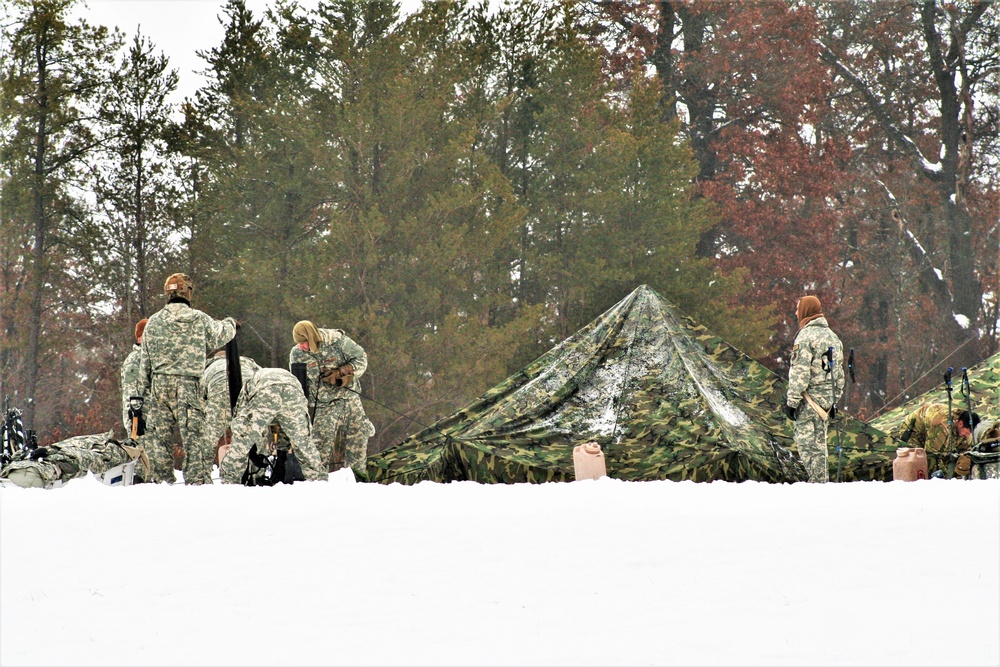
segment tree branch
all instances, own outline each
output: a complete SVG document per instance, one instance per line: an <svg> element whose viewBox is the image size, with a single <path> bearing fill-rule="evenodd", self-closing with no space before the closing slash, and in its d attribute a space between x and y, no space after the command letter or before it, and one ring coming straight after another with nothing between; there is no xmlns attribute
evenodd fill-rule
<svg viewBox="0 0 1000 667"><path fill-rule="evenodd" d="M866 105L875 116L881 126L893 140L914 158L919 172L930 180L936 182L941 180L943 168L941 162L931 162L922 153L916 143L893 122L885 107L860 76L856 74L834 54L832 50L817 38L816 42L819 46L821 59L832 67L852 85L863 98Z"/></svg>

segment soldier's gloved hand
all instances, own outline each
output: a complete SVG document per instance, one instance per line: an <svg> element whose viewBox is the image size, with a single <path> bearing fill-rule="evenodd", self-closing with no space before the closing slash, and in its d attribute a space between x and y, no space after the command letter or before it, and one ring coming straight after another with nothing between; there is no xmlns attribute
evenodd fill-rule
<svg viewBox="0 0 1000 667"><path fill-rule="evenodd" d="M336 370L335 386L345 386L351 384L354 378L354 370L352 364L345 364Z"/></svg>
<svg viewBox="0 0 1000 667"><path fill-rule="evenodd" d="M788 405L789 404L784 404L783 409L785 416L790 420L795 421L797 416L798 409Z"/></svg>
<svg viewBox="0 0 1000 667"><path fill-rule="evenodd" d="M829 419L832 420L836 418L837 414L837 405L833 404L830 409L829 414Z"/></svg>
<svg viewBox="0 0 1000 667"><path fill-rule="evenodd" d="M29 457L32 460L37 460L48 456L48 450L43 447L38 447L30 452Z"/></svg>
<svg viewBox="0 0 1000 667"><path fill-rule="evenodd" d="M329 384L336 386L337 381L340 377L340 373L339 369L327 368L320 369L320 379Z"/></svg>

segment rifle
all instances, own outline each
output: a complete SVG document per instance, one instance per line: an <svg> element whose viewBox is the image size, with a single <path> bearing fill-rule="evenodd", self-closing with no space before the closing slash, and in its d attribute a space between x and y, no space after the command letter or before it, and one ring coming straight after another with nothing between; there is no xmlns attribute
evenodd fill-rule
<svg viewBox="0 0 1000 667"><path fill-rule="evenodd" d="M4 417L2 432L2 448L0 448L0 467L4 466L12 461L16 455L29 452L38 446L34 430L24 431L21 410L10 405L10 395L4 397L3 409Z"/></svg>
<svg viewBox="0 0 1000 667"><path fill-rule="evenodd" d="M140 436L144 435L145 429L145 421L143 413L144 401L144 397L140 396L129 396L129 406L128 415L131 421L131 431L130 436L134 441Z"/></svg>

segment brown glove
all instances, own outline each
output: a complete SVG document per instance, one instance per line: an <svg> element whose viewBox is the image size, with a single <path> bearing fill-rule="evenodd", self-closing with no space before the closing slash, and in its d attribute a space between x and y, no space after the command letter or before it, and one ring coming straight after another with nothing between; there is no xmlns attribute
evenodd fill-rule
<svg viewBox="0 0 1000 667"><path fill-rule="evenodd" d="M336 386L336 382L340 375L339 369L329 368L321 368L319 377L323 381L331 385Z"/></svg>
<svg viewBox="0 0 1000 667"><path fill-rule="evenodd" d="M346 364L337 369L337 376L335 380L335 386L348 386L353 383L354 377L354 370L352 364Z"/></svg>

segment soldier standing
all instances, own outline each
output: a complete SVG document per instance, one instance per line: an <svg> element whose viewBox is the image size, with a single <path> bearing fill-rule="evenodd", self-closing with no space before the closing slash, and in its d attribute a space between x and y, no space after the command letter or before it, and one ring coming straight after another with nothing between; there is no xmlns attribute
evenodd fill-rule
<svg viewBox="0 0 1000 667"><path fill-rule="evenodd" d="M972 437L973 431L980 424L980 417L977 413L958 408L953 409L949 416L948 405L941 403L925 403L908 415L901 426L901 430L893 435L911 447L924 448L927 454L928 471L940 471L944 477L949 478L955 475L963 476L969 473L969 457L955 459L955 453L969 450L973 443Z"/></svg>
<svg viewBox="0 0 1000 667"><path fill-rule="evenodd" d="M141 346L144 330L149 318L143 318L136 324L134 329L135 341L132 350L126 358L121 368L122 416L125 429L127 434L132 435L132 419L130 415L130 397L139 395L139 366ZM144 419L140 419L140 432L144 428Z"/></svg>
<svg viewBox="0 0 1000 667"><path fill-rule="evenodd" d="M364 412L360 397L360 378L367 368L368 360L364 349L339 329L318 329L311 321L302 320L293 327L294 346L290 349L289 368L298 363L305 364L314 436L324 465L333 460L332 471L347 465L358 477L364 474L366 464L368 439L375 434L375 428Z"/></svg>
<svg viewBox="0 0 1000 667"><path fill-rule="evenodd" d="M235 336L238 323L230 317L220 321L191 306L193 283L187 275L176 273L167 278L163 288L168 301L164 308L151 316L145 328L140 357L140 389L150 405L147 436L144 445L152 467L152 482L173 481L172 448L174 427L178 428L184 454L184 478L186 484L211 484L212 452L206 450L206 442L202 434L204 407L199 386L208 353L223 346Z"/></svg>
<svg viewBox="0 0 1000 667"><path fill-rule="evenodd" d="M844 390L843 349L841 340L831 329L822 312L820 300L816 296L808 295L800 298L795 309L799 327L792 349L785 412L795 422L793 439L808 474L808 481L812 483L824 483L828 481L828 461L827 434L828 420L836 417L836 404Z"/></svg>
<svg viewBox="0 0 1000 667"><path fill-rule="evenodd" d="M260 450L263 435L272 422L277 422L281 430L286 434L299 461L306 480L323 481L328 479L328 472L323 469L311 432L306 399L299 380L288 371L277 368L258 368L244 383L231 424L232 442L220 463L220 478L225 483L241 483L251 449L256 445ZM265 457L269 452L257 452Z"/></svg>

